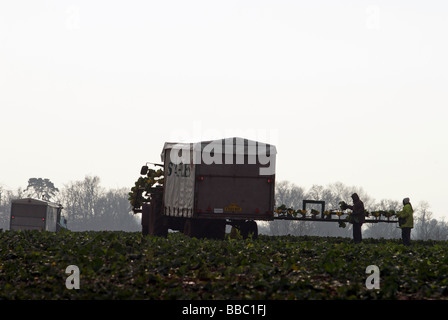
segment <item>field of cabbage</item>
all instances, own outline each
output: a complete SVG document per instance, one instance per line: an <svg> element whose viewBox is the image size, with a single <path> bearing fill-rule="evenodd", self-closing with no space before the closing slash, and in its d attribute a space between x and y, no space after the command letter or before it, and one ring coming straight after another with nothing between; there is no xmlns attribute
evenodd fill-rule
<svg viewBox="0 0 448 320"><path fill-rule="evenodd" d="M69 232L53 233L29 231L21 232L0 231L0 299L155 299L159 300L174 299L254 299L258 300L273 299L277 300L292 299L448 299L448 242L413 241L411 247L405 247L397 240L386 240L364 239L363 243L356 245L348 238L278 236L274 237L260 235L257 240L243 240L237 239L213 240L189 238L179 233L170 233L167 238L143 236L139 233L115 232ZM379 267L379 289L366 289L366 269L370 264ZM65 272L69 265L76 265L80 270L79 289L67 289L65 280L71 275Z"/></svg>

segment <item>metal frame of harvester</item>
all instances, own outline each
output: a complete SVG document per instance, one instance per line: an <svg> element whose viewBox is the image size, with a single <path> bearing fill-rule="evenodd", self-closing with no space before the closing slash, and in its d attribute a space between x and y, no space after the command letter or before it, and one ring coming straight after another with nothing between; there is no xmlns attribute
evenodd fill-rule
<svg viewBox="0 0 448 320"><path fill-rule="evenodd" d="M325 201L311 200L303 200L303 205L302 210L306 210L308 204L317 204L321 206L321 211L317 214L309 216L302 217L294 216L286 211L283 214L281 213L274 216L273 220L313 221L318 222L347 222L347 216L349 216L349 213L344 213L339 210L329 210L327 215L324 214L325 210ZM398 220L387 217L384 220L381 216L377 216L379 217L366 218L364 223L378 223L382 222L387 223L398 223ZM337 212L343 213L343 215L337 215ZM337 219L332 217L337 216Z"/></svg>

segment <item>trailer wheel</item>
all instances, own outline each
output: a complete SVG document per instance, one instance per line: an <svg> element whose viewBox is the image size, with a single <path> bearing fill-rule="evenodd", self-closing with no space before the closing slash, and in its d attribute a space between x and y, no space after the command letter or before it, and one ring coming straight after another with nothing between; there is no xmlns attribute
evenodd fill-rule
<svg viewBox="0 0 448 320"><path fill-rule="evenodd" d="M142 206L142 214L141 219L142 231L142 235L145 236L149 234L149 217L151 209L149 204L145 203Z"/></svg>
<svg viewBox="0 0 448 320"><path fill-rule="evenodd" d="M159 236L166 237L168 233L168 229L165 222L165 217L161 214L160 213L151 211L149 218L149 235Z"/></svg>
<svg viewBox="0 0 448 320"><path fill-rule="evenodd" d="M250 220L248 221L242 222L240 226L241 236L242 234L243 239L246 239L250 237L251 235L252 239L257 239L258 237L258 227L255 221L254 220Z"/></svg>
<svg viewBox="0 0 448 320"><path fill-rule="evenodd" d="M201 221L199 221L195 219L188 219L185 221L184 228L184 234L190 237L200 238L201 236Z"/></svg>
<svg viewBox="0 0 448 320"><path fill-rule="evenodd" d="M150 235L166 237L168 233L168 229L165 217L161 214L158 206L155 201L150 204L144 204L142 208L142 235Z"/></svg>
<svg viewBox="0 0 448 320"><path fill-rule="evenodd" d="M186 219L184 227L184 234L190 237L200 238L219 239L224 239L225 235L225 230L226 224L225 220L212 220Z"/></svg>
<svg viewBox="0 0 448 320"><path fill-rule="evenodd" d="M210 221L204 221L203 224L203 236L207 238L223 240L225 237L226 220L212 220Z"/></svg>

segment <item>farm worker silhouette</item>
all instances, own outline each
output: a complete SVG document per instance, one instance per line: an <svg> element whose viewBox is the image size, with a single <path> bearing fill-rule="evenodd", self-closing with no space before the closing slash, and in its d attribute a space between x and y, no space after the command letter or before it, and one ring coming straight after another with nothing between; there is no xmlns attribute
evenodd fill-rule
<svg viewBox="0 0 448 320"><path fill-rule="evenodd" d="M365 221L365 210L363 202L360 199L357 193L353 193L351 197L353 201L353 205L347 205L347 208L351 209L353 211L351 215L350 216L349 221L353 226L353 238L355 243L361 243L362 239L362 233L361 229L362 225Z"/></svg>
<svg viewBox="0 0 448 320"><path fill-rule="evenodd" d="M402 230L402 240L404 245L408 246L410 245L411 229L412 229L414 225L413 220L413 209L409 198L404 198L403 201L403 210L397 213L397 217L399 218L399 226Z"/></svg>

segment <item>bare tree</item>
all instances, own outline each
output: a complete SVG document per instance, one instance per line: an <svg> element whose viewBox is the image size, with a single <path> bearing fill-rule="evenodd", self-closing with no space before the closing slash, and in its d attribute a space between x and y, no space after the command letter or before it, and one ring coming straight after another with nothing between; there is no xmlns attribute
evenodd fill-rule
<svg viewBox="0 0 448 320"><path fill-rule="evenodd" d="M306 195L308 200L323 200L325 197L325 189L323 186L319 185L313 185L307 193Z"/></svg>
<svg viewBox="0 0 448 320"><path fill-rule="evenodd" d="M338 210L339 208L339 202L342 201L348 203L353 200L351 200L351 196L353 193L352 188L347 187L343 183L339 182L337 182L330 184L327 188L331 194L331 198L329 199L328 200L328 206L327 204L328 209L334 210Z"/></svg>
<svg viewBox="0 0 448 320"><path fill-rule="evenodd" d="M6 192L2 186L0 186L0 229L6 229L7 226L9 222L9 213L7 213L6 203L7 203L4 198L5 198L5 195L4 195Z"/></svg>
<svg viewBox="0 0 448 320"><path fill-rule="evenodd" d="M100 181L99 177L86 176L84 180L71 182L63 187L61 194L61 200L68 218L68 225L70 230L80 231L81 230L114 230L137 231L142 228L133 213L131 213L130 204L128 198L128 188L114 189L106 190L100 186Z"/></svg>
<svg viewBox="0 0 448 320"><path fill-rule="evenodd" d="M137 231L142 229L134 214L131 210L130 203L128 199L128 188L122 188L120 189L111 189L101 195L97 205L97 211L95 217L95 225L101 230L107 229L108 230L116 230Z"/></svg>
<svg viewBox="0 0 448 320"><path fill-rule="evenodd" d="M368 225L365 231L365 237L378 238L392 239L396 239L401 237L401 229L397 228L397 224L387 223L373 223ZM380 202L371 204L371 210L382 210L387 211L391 210L398 211L402 209L402 205L399 201L388 199L382 199Z"/></svg>
<svg viewBox="0 0 448 320"><path fill-rule="evenodd" d="M431 227L431 239L444 241L448 240L448 223L443 219L440 221L435 220L437 219L432 219L430 223Z"/></svg>
<svg viewBox="0 0 448 320"><path fill-rule="evenodd" d="M6 190L1 187L0 188L0 229L9 229L10 218L11 210L11 204L13 200L22 198L25 196L23 191L22 188L18 188L15 192L10 190Z"/></svg>
<svg viewBox="0 0 448 320"><path fill-rule="evenodd" d="M384 199L379 202L379 203L374 206L376 206L376 210L383 210L388 211L390 210L399 211L401 210L403 206L402 203L396 200L386 199Z"/></svg>
<svg viewBox="0 0 448 320"><path fill-rule="evenodd" d="M86 227L91 223L95 215L96 207L101 194L103 193L103 189L99 186L100 180L97 176L94 177L86 176L84 180L80 181L71 182L65 185L61 193L61 201L65 209L65 211L68 217L68 224L70 225L70 229L75 230L79 230L79 228Z"/></svg>
<svg viewBox="0 0 448 320"><path fill-rule="evenodd" d="M431 226L430 222L432 219L432 213L429 209L430 207L428 202L423 201L419 203L418 208L414 214L414 225L416 233L415 235L417 239L426 240L430 239L431 230Z"/></svg>
<svg viewBox="0 0 448 320"><path fill-rule="evenodd" d="M414 222L415 238L422 240L448 240L448 225L443 219L439 221L433 218L433 213L430 209L429 203L425 201L421 201L418 205L417 209L415 210L414 217Z"/></svg>
<svg viewBox="0 0 448 320"><path fill-rule="evenodd" d="M288 208L292 208L296 210L301 209L305 193L303 188L293 184L288 181L281 181L276 183L275 198L276 202L275 206L279 206L284 204ZM309 223L300 221L282 221L276 220L268 223L269 225L269 230L271 235L283 235L287 234L296 235L302 235L305 231L313 227Z"/></svg>
<svg viewBox="0 0 448 320"><path fill-rule="evenodd" d="M293 184L288 181L281 181L276 183L275 190L275 198L276 206L279 206L283 204L288 208L301 209L303 199L305 193L303 188Z"/></svg>

